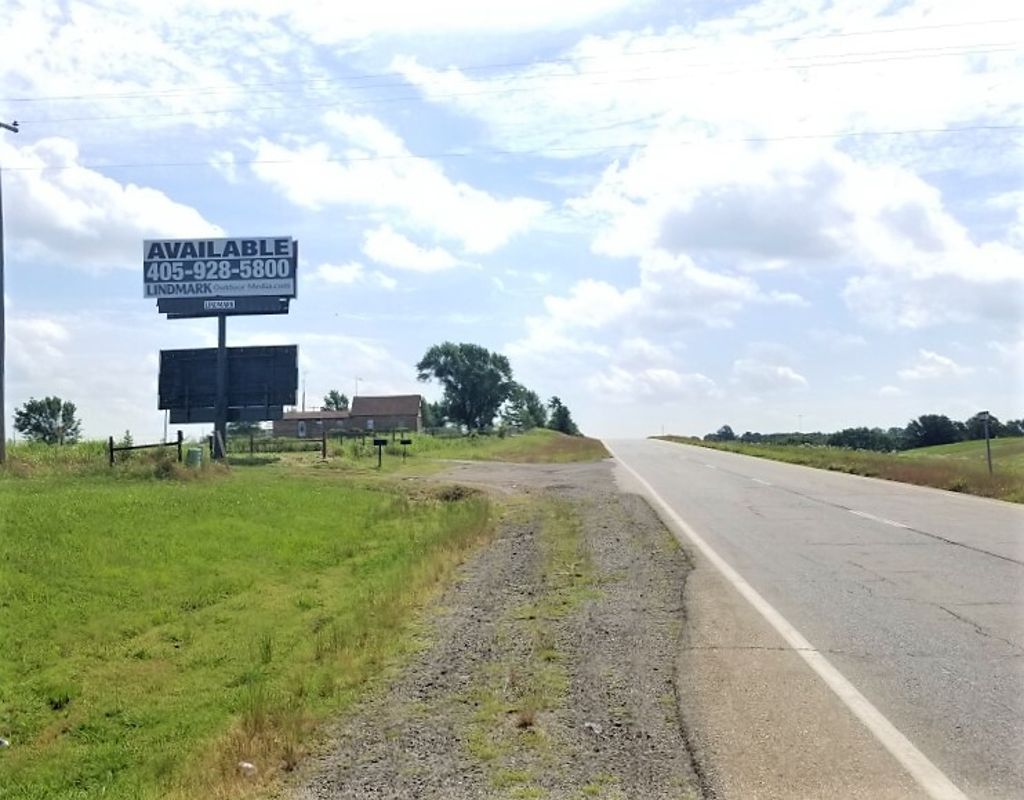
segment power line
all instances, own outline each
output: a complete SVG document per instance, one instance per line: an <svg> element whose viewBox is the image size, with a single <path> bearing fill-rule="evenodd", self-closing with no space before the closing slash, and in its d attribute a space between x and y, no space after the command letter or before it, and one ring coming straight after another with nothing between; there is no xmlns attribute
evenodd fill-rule
<svg viewBox="0 0 1024 800"><path fill-rule="evenodd" d="M551 147L534 150L517 150L499 149L459 152L441 152L437 153L325 157L317 158L257 159L235 159L227 166L381 162L388 161L431 159L481 158L499 156L542 156L549 153L598 153L616 150L628 150L640 147L643 143L635 143L569 147ZM718 139L693 139L676 142L681 146L692 147L734 144L762 144L794 141L829 140L848 138L889 137L913 135L949 135L982 131L991 132L1007 132L1024 131L1024 125L975 125L956 128L929 128L873 131L857 131L722 138ZM111 164L78 164L69 166L5 167L5 172L55 172L82 169L100 170L150 168L184 168L221 166L206 161L142 162Z"/></svg>
<svg viewBox="0 0 1024 800"><path fill-rule="evenodd" d="M321 83L338 84L343 82L405 77L402 72L390 71L381 73L288 81L255 82L221 86L213 85L145 92L109 93L87 93L72 95L55 95L40 97L0 98L0 102L19 103L31 103L61 101L84 101L91 100L194 96L198 94L239 93L259 91L278 86L296 86L298 91ZM840 31L812 36L781 37L765 40L765 44L773 45L914 32L1008 24L1022 22L1024 18L997 19L855 31ZM461 73L548 65L571 64L608 58L608 55L580 55L569 58L541 59L526 61L501 62L455 67ZM710 49L707 44L680 47L670 47L614 54L613 58L631 58ZM408 82L353 87L349 88L378 88L390 86L409 86ZM963 47L988 47L991 45L963 45ZM888 52L916 52L912 49ZM1004 43L1009 47L1015 43Z"/></svg>
<svg viewBox="0 0 1024 800"><path fill-rule="evenodd" d="M781 64L748 62L751 66L741 69L724 69L703 73L703 76L728 75L789 69L817 69L833 67L1005 52L1012 52L1018 49L1017 44L990 45L985 49L960 50L952 52L882 51L876 56L865 59L815 61L808 58L801 63ZM38 125L104 121L125 121L137 119L161 119L222 114L248 114L267 111L291 111L313 108L327 108L342 104L341 100L333 98L327 101L284 105L207 109L116 115L102 115L26 120L26 124ZM455 99L469 97L502 96L537 92L536 87L525 86L517 88L483 89L476 91L428 95L429 100ZM679 80L685 73L637 76L606 80L591 81L584 85L592 87ZM356 100L343 102L346 107L361 107L411 101L423 101L423 97L417 94ZM605 73L580 73L572 75L538 75L517 79L534 81L571 80L598 74L614 74L609 71ZM401 88L418 86L407 82L361 88ZM711 62L700 64L682 65L686 68L717 66ZM817 58L846 58L849 54Z"/></svg>

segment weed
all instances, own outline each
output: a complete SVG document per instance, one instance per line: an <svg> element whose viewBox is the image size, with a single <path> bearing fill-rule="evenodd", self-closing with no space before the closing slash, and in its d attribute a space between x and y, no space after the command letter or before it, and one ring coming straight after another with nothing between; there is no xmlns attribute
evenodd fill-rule
<svg viewBox="0 0 1024 800"><path fill-rule="evenodd" d="M266 631L260 635L257 646L258 650L259 662L264 665L270 664L273 659L273 633Z"/></svg>
<svg viewBox="0 0 1024 800"><path fill-rule="evenodd" d="M536 721L537 711L531 707L524 707L517 712L515 718L515 727L521 729L527 729L533 727Z"/></svg>

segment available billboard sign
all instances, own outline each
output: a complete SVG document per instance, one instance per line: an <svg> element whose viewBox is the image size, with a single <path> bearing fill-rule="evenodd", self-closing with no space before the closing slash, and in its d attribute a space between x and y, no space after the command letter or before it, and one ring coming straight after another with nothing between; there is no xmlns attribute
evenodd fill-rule
<svg viewBox="0 0 1024 800"><path fill-rule="evenodd" d="M144 296L148 298L204 299L258 297L294 298L296 294L297 242L291 237L257 237L245 238L151 240L144 240Z"/></svg>

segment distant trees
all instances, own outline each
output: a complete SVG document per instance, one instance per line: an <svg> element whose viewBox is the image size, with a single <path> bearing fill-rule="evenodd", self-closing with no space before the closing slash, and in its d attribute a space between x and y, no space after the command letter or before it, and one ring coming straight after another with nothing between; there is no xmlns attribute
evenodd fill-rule
<svg viewBox="0 0 1024 800"><path fill-rule="evenodd" d="M339 411L344 411L349 409L349 398L344 394L335 389L331 389L324 397L322 407L324 410Z"/></svg>
<svg viewBox="0 0 1024 800"><path fill-rule="evenodd" d="M884 452L898 449L902 439L902 429L895 429L897 434L894 439L892 431L887 431L877 428L858 427L844 429L830 435L827 440L828 446L852 449L878 451Z"/></svg>
<svg viewBox="0 0 1024 800"><path fill-rule="evenodd" d="M962 440L961 430L948 416L936 414L926 414L908 423L904 432L904 443L907 449L911 449L952 443Z"/></svg>
<svg viewBox="0 0 1024 800"><path fill-rule="evenodd" d="M707 434L703 437L705 441L720 442L728 442L735 441L737 437L730 425L723 425L714 433ZM744 436L752 436L748 433Z"/></svg>
<svg viewBox="0 0 1024 800"><path fill-rule="evenodd" d="M744 432L738 440L746 444L797 445L825 446L884 452L919 448L985 438L985 413L979 412L962 423L940 414L926 414L912 420L904 427L877 428L859 427L846 428L830 434L818 433L774 433ZM1024 419L1001 422L993 415L988 415L988 434L990 438L1013 436L1024 436ZM732 428L724 426L716 432L704 436L704 441L731 441Z"/></svg>
<svg viewBox="0 0 1024 800"><path fill-rule="evenodd" d="M14 427L28 440L60 445L77 443L81 434L81 422L76 415L76 407L74 403L55 396L39 400L32 398L20 408L15 410Z"/></svg>

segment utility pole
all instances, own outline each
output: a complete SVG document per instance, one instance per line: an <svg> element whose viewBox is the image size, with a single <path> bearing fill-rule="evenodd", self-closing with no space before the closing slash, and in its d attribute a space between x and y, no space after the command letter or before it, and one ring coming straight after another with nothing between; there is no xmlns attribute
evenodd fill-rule
<svg viewBox="0 0 1024 800"><path fill-rule="evenodd" d="M2 169L0 169L0 464L6 463L6 419L5 396L5 316L4 281L4 240L2 194ZM0 121L0 128L15 133L19 132L18 122L7 123Z"/></svg>

